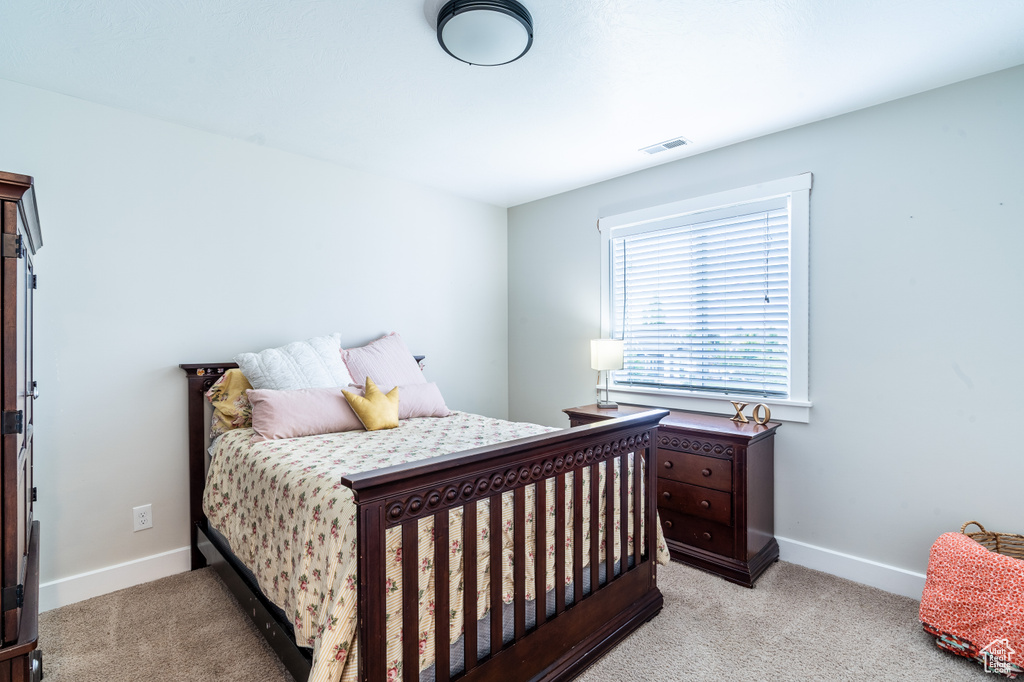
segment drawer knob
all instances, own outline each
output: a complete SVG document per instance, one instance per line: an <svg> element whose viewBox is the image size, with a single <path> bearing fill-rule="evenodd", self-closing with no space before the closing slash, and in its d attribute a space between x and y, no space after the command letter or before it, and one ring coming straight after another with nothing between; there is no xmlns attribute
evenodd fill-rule
<svg viewBox="0 0 1024 682"><path fill-rule="evenodd" d="M703 468L701 472L704 477L708 477L711 476L712 472L709 468Z"/></svg>
<svg viewBox="0 0 1024 682"><path fill-rule="evenodd" d="M710 507L710 502L707 500L703 500L700 502L700 506L705 509L709 509Z"/></svg>
<svg viewBox="0 0 1024 682"><path fill-rule="evenodd" d="M673 462L671 461L667 461L663 464L666 469L669 469L673 468Z"/></svg>
<svg viewBox="0 0 1024 682"><path fill-rule="evenodd" d="M670 500L672 496L670 492L666 491L662 493L662 495L665 500Z"/></svg>
<svg viewBox="0 0 1024 682"><path fill-rule="evenodd" d="M670 520L665 520L664 523L664 527L668 528L672 528L674 523Z"/></svg>
<svg viewBox="0 0 1024 682"><path fill-rule="evenodd" d="M707 532L703 532L702 536L705 541L710 541L712 537L711 533Z"/></svg>

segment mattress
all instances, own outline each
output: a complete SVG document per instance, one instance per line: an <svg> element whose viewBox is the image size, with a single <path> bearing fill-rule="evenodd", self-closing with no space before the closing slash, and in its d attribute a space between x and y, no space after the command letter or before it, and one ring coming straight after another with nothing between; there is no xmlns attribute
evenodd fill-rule
<svg viewBox="0 0 1024 682"><path fill-rule="evenodd" d="M403 420L397 429L373 432L361 431L252 443L252 429L239 429L225 434L214 444L204 497L204 510L212 527L225 537L238 559L251 570L262 592L283 611L293 627L297 644L314 648L311 681L322 682L357 679L358 659L356 612L356 507L351 491L339 482L342 476L553 431L547 427L511 422L458 412L446 418ZM387 661L390 673L400 674L401 646L401 534L398 528L388 531L386 554ZM457 642L462 634L462 575L462 508L450 511L449 586L452 604L450 641ZM433 562L424 559L419 567L421 671L433 665ZM479 593L477 619L485 617L489 599L489 504L484 500L477 505L479 531L477 565ZM512 496L503 495L503 602L512 601ZM554 482L548 481L548 559L547 591L554 587ZM433 557L433 521L429 518L419 521L419 557ZM533 561L527 562L527 599L533 600ZM526 532L528 547L535 542L533 514L528 514ZM589 503L584 506L585 547L589 547ZM566 496L566 524L572 524L571 487ZM667 552L658 527L659 560L667 562ZM572 546L567 551L567 582L572 576ZM527 489L527 510L533 507L532 486ZM614 557L618 556L619 532L615 533ZM589 492L588 475L584 473L584 490ZM599 522L605 519L603 498ZM600 490L605 491L602 468Z"/></svg>

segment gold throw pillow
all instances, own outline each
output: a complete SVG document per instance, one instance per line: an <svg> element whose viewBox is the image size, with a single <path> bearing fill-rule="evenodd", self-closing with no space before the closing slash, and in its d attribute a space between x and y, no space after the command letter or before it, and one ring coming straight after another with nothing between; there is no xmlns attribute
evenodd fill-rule
<svg viewBox="0 0 1024 682"><path fill-rule="evenodd" d="M395 428L399 426L399 387L395 387L384 395L368 376L365 382L365 397L346 390L342 391L347 401L366 430L370 431Z"/></svg>
<svg viewBox="0 0 1024 682"><path fill-rule="evenodd" d="M246 392L253 387L240 369L228 369L206 393L206 397L214 409L211 421L211 440L228 431L239 428L252 427L252 408Z"/></svg>

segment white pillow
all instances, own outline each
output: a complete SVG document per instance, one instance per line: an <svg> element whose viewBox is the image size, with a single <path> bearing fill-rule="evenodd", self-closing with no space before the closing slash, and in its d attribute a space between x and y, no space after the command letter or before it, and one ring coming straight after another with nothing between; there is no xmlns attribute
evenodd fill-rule
<svg viewBox="0 0 1024 682"><path fill-rule="evenodd" d="M303 342L294 342L278 348L264 350L258 353L244 353L237 355L234 359L254 389L290 390L308 388L347 387L352 379L340 355L341 348L340 333L328 336L316 337Z"/></svg>

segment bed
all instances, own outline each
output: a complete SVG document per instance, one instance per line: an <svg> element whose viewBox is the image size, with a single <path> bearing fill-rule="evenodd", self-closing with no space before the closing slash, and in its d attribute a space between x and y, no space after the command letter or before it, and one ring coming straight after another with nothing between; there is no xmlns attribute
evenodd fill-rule
<svg viewBox="0 0 1024 682"><path fill-rule="evenodd" d="M296 679L329 682L340 680L557 680L570 679L662 608L662 598L655 581L661 534L656 519L653 434L665 411L656 410L593 425L558 431L460 413L439 419L409 419L392 432L330 434L252 444L245 428L218 437L208 458L204 393L233 363L182 364L187 375L192 567L213 566Z"/></svg>

